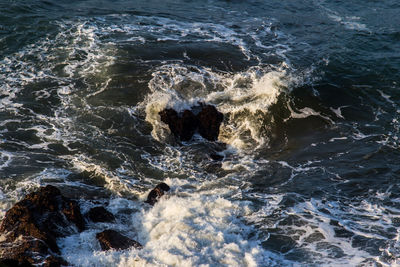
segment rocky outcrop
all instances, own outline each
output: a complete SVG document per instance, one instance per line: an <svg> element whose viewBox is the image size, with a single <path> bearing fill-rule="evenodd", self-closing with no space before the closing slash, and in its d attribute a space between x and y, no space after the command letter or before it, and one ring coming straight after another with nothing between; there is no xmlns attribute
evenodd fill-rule
<svg viewBox="0 0 400 267"><path fill-rule="evenodd" d="M211 141L214 141L218 139L220 124L222 123L223 119L223 114L217 110L214 106L210 105L203 105L201 110L197 115L197 119L199 124L198 129L200 135L204 138Z"/></svg>
<svg viewBox="0 0 400 267"><path fill-rule="evenodd" d="M33 264L41 264L45 266L59 266L67 263L57 256L59 249L56 242L56 238L63 237L73 233L84 230L85 225L84 220L77 202L61 195L61 192L54 186L49 185L41 188L37 191L27 195L24 199L14 205L11 209L7 211L3 220L0 226L0 233L4 237L0 244L0 259L5 260L15 260L22 264L26 262Z"/></svg>
<svg viewBox="0 0 400 267"><path fill-rule="evenodd" d="M147 203L153 206L159 199L160 197L164 195L164 193L170 190L170 187L165 183L160 183L152 190L150 192L147 198L146 203Z"/></svg>
<svg viewBox="0 0 400 267"><path fill-rule="evenodd" d="M0 266L3 267L32 267L34 266L27 261L22 262L18 262L18 260L8 259L3 259L5 260L0 260Z"/></svg>
<svg viewBox="0 0 400 267"><path fill-rule="evenodd" d="M161 120L168 125L171 131L175 136L180 138L183 141L189 141L192 137L198 127L198 122L196 116L189 110L184 110L182 113L178 114L175 110L171 109L165 109L159 113Z"/></svg>
<svg viewBox="0 0 400 267"><path fill-rule="evenodd" d="M131 247L138 248L138 249L142 248L142 245L136 241L133 240L113 230L106 230L102 232L95 235L98 240L103 251L112 249L119 250L127 249Z"/></svg>
<svg viewBox="0 0 400 267"><path fill-rule="evenodd" d="M113 214L108 211L103 207L102 206L98 206L91 209L89 211L87 215L92 222L115 222L115 218Z"/></svg>
<svg viewBox="0 0 400 267"><path fill-rule="evenodd" d="M173 109L165 109L160 112L159 113L161 120L168 125L172 133L182 141L189 141L192 137L195 132L197 132L204 138L211 141L214 141L218 139L219 131L219 127L223 120L223 114L216 109L214 105L208 105L201 103L199 105L191 108L191 110L185 110L179 113Z"/></svg>

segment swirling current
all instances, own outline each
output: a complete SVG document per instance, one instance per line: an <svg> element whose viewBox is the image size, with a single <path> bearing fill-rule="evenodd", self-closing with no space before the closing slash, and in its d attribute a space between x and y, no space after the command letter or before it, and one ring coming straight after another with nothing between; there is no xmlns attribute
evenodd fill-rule
<svg viewBox="0 0 400 267"><path fill-rule="evenodd" d="M395 1L274 1L255 0L245 1L190 1L177 0L155 1L38 0L16 1L0 0L0 220L10 207L28 193L46 184L56 185L65 194L78 199L83 212L100 202L115 214L118 222L111 226L144 245L142 250L102 251L95 237L97 231L108 228L108 224L91 224L84 232L57 240L62 255L72 266L397 266L400 262L400 46L400 4ZM197 135L187 142L178 142L157 114L165 108L185 109L199 102L214 104L224 115L218 142L208 141ZM153 207L143 203L149 191L161 181L171 185L171 192ZM224 157L221 162L211 159L211 152Z"/></svg>

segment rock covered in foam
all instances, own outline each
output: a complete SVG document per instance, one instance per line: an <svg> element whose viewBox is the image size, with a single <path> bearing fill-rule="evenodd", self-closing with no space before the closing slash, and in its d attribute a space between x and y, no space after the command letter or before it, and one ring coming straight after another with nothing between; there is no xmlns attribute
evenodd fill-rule
<svg viewBox="0 0 400 267"><path fill-rule="evenodd" d="M148 203L153 206L159 199L160 197L164 195L164 193L170 190L170 187L165 183L160 183L152 190L150 192L147 198L146 203Z"/></svg>
<svg viewBox="0 0 400 267"><path fill-rule="evenodd" d="M99 207L95 207L89 210L88 214L87 214L89 218L92 222L114 222L115 220L115 218L113 214L108 211L103 207L101 206L97 206Z"/></svg>
<svg viewBox="0 0 400 267"><path fill-rule="evenodd" d="M106 230L95 235L98 240L103 251L104 250L111 250L109 249L121 250L127 249L131 247L138 248L142 248L142 245L138 242L127 237L113 230Z"/></svg>
<svg viewBox="0 0 400 267"><path fill-rule="evenodd" d="M60 190L53 186L49 185L38 190L38 191L28 194L24 199L14 205L11 209L7 211L3 220L0 226L0 234L4 235L0 245L0 258L4 259L17 260L20 264L27 262L34 264L52 264L56 266L66 263L60 258L52 254L60 252L56 242L56 238L61 237L84 230L85 224L79 206L76 201L62 196Z"/></svg>
<svg viewBox="0 0 400 267"><path fill-rule="evenodd" d="M187 141L191 139L193 135L196 131L204 138L211 141L214 141L218 139L219 131L219 127L223 120L223 114L216 109L214 105L208 105L201 103L199 105L191 108L191 110L185 110L179 113L172 109L165 109L160 112L159 113L161 120L168 125L172 133L183 141Z"/></svg>

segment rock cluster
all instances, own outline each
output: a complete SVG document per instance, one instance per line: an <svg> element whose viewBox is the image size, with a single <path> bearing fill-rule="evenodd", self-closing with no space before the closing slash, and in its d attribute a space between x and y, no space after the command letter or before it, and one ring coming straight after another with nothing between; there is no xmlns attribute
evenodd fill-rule
<svg viewBox="0 0 400 267"><path fill-rule="evenodd" d="M60 251L56 241L57 238L80 232L85 229L85 220L76 201L62 195L59 189L50 185L41 188L37 191L29 194L22 200L14 205L11 209L7 211L3 220L0 226L0 266L31 266L35 265L46 266L68 266L69 264L59 256ZM108 229L96 234L96 237L102 250L106 250L113 249L118 250L127 249L132 247L138 249L143 248L140 243L125 236L114 230ZM116 220L113 214L101 206L97 206L89 210L85 216L93 223L114 223ZM170 189L168 185L164 183L160 183L150 192L146 202L153 206L164 193Z"/></svg>
<svg viewBox="0 0 400 267"><path fill-rule="evenodd" d="M77 202L62 196L59 190L53 186L49 185L41 188L37 191L27 195L24 199L14 205L11 209L7 211L3 220L0 226L0 233L4 237L0 244L0 259L5 260L13 260L21 264L31 263L32 264L42 264L45 266L58 266L67 263L58 256L59 250L56 242L56 238L63 237L73 233L84 230L85 224L84 220Z"/></svg>
<svg viewBox="0 0 400 267"><path fill-rule="evenodd" d="M219 131L219 127L223 120L223 114L216 109L214 105L208 105L201 103L199 105L191 108L191 110L185 110L179 113L173 109L165 109L160 112L159 113L161 120L168 125L172 133L178 138L183 141L188 141L191 139L195 132L197 132L204 138L211 141L214 141L218 139Z"/></svg>

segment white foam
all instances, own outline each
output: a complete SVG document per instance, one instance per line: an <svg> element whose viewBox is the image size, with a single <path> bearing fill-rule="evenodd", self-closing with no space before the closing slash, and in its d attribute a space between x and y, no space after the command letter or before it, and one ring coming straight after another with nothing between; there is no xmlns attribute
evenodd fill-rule
<svg viewBox="0 0 400 267"><path fill-rule="evenodd" d="M312 109L312 108L307 107L297 110L301 112L295 112L292 108L288 102L287 105L287 106L291 113L289 117L284 120L285 121L286 121L292 118L296 119L300 119L305 118L312 116L317 116L322 118L329 122L331 124L335 124L335 123L332 119L325 115L322 115L321 112L318 112Z"/></svg>
<svg viewBox="0 0 400 267"><path fill-rule="evenodd" d="M346 140L349 138L347 137L335 137L333 138L332 138L328 141L330 142L334 142L338 140Z"/></svg>
<svg viewBox="0 0 400 267"><path fill-rule="evenodd" d="M134 19L130 15L120 16L118 24L112 24L102 29L103 34L109 34L113 32L117 32L126 34L131 37L124 41L146 43L150 38L150 41L155 40L159 42L170 41L183 41L189 39L192 41L211 42L224 43L233 45L239 48L247 59L253 58L253 56L244 39L246 37L247 33L236 32L225 25L213 23L192 22L188 22L162 17L146 16L135 16ZM111 19L114 16L108 16L104 18L96 18L101 20L102 23Z"/></svg>
<svg viewBox="0 0 400 267"><path fill-rule="evenodd" d="M320 4L319 5L326 13L328 17L334 21L339 23L349 30L355 30L360 31L371 32L369 28L368 28L366 24L359 22L359 21L363 19L357 16L343 16L338 12L335 11Z"/></svg>
<svg viewBox="0 0 400 267"><path fill-rule="evenodd" d="M367 31L369 32L370 31L365 24L357 22L357 20L361 20L359 19L361 18L352 16L353 17L343 17L339 16L336 12L332 14L328 14L329 18L330 18L335 21L341 23L345 28L350 30Z"/></svg>
<svg viewBox="0 0 400 267"><path fill-rule="evenodd" d="M5 151L0 151L0 170L1 170L9 166L12 161L12 160L14 156L12 153ZM0 139L0 143L1 145L1 141Z"/></svg>
<svg viewBox="0 0 400 267"><path fill-rule="evenodd" d="M343 115L342 114L342 108L345 108L349 106L342 106L340 107L339 107L335 109L331 107L331 109L330 107L331 111L333 111L338 118L345 119Z"/></svg>
<svg viewBox="0 0 400 267"><path fill-rule="evenodd" d="M394 105L395 103L391 100L391 96L387 94L386 94L381 90L377 90L386 101L391 104Z"/></svg>
<svg viewBox="0 0 400 267"><path fill-rule="evenodd" d="M169 180L174 192L163 198L153 208L123 199L113 199L108 208L117 214L119 210L129 209L134 213L128 217L123 216L118 219L128 220L123 225L119 224L115 226L118 230L140 242L143 246L142 250L132 249L120 252L112 251L101 253L95 237L95 232L102 230L89 230L78 235L72 236L60 241L63 257L72 264L76 266L83 266L87 265L104 266L112 265L117 266L158 266L162 265L175 266L256 266L267 264L277 265L284 262L279 256L264 250L256 239L249 237L255 230L252 226L246 225L241 219L253 211L247 202L233 202L222 198L213 192L193 192L184 197L179 195L174 185L175 180Z"/></svg>
<svg viewBox="0 0 400 267"><path fill-rule="evenodd" d="M398 261L397 255L385 259L386 255L392 255L396 250L396 242L398 242L398 233L386 243L391 244L378 256L374 253L366 252L363 247L356 246L352 243L356 236L368 239L372 242L382 240L388 240L388 236L382 236L382 233L392 233L392 221L399 218L397 211L389 212L388 207L371 203L367 200L363 200L358 204L353 201L342 200L344 202L329 201L312 198L308 200L301 201L292 207L281 210L280 202L286 195L270 195L266 198L259 195L255 196L259 200L265 199L265 207L249 217L249 221L265 229L278 228L282 232L291 237L296 243L296 250L300 249L305 256L310 257L306 262L311 263L316 263L320 266L356 266L365 264L367 259L379 262L385 266L395 266ZM344 237L337 236L336 230L349 232L350 236ZM286 218L290 218L289 223L279 224ZM278 212L279 219L274 219ZM390 193L384 197L390 197Z"/></svg>

